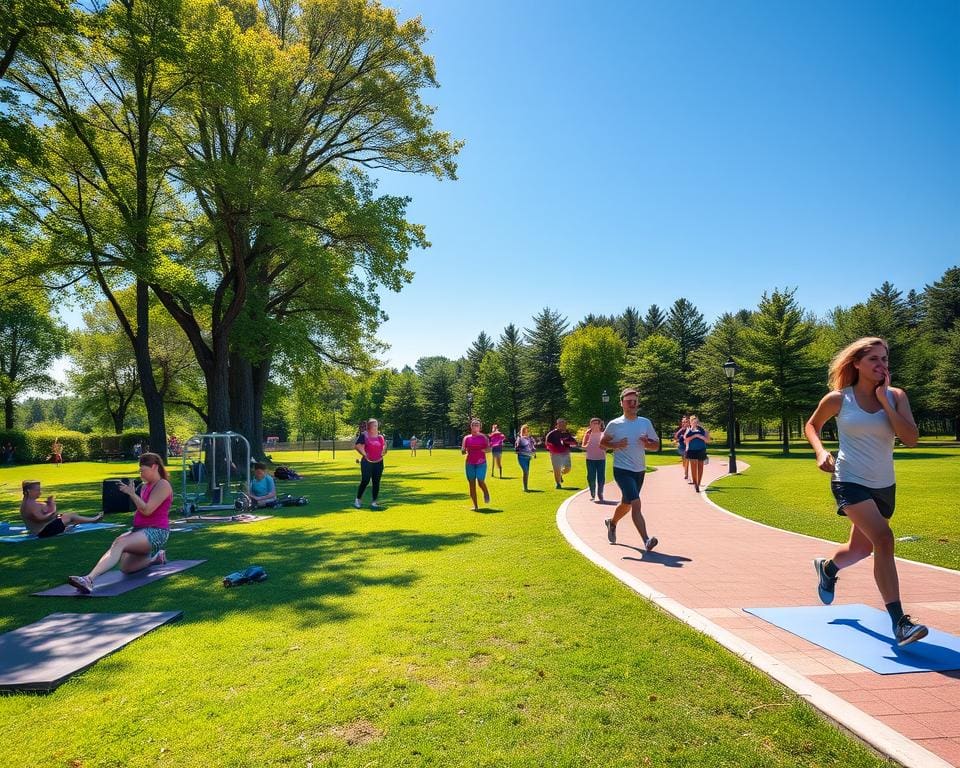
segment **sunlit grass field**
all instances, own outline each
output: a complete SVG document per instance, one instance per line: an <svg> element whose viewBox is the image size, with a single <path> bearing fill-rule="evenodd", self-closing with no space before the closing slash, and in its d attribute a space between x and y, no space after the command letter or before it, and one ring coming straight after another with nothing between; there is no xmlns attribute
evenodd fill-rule
<svg viewBox="0 0 960 768"><path fill-rule="evenodd" d="M0 631L12 630L57 611L183 610L184 618L143 637L46 695L0 696L0 766L89 768L107 766L719 766L878 766L886 763L818 717L807 705L713 643L655 609L569 548L555 527L555 511L571 490L556 491L545 455L534 461L530 494L524 494L513 455L505 454L505 479L491 479L492 504L480 513L471 512L458 451L388 453L380 511L352 509L358 470L351 454L282 454L309 479L278 488L310 497L309 506L285 508L263 523L212 526L171 536L170 558L206 558L205 564L121 596L88 601L28 596L90 566L113 538L108 531L0 546ZM38 477L64 508L90 512L99 508L101 478L135 474L133 464L86 464L0 469L0 519L14 520L21 478ZM267 568L268 581L227 590L219 582L225 574L252 563ZM570 484L584 486L583 454L577 454ZM732 480L740 497L764 470ZM675 455L665 454L650 463L675 462Z"/></svg>

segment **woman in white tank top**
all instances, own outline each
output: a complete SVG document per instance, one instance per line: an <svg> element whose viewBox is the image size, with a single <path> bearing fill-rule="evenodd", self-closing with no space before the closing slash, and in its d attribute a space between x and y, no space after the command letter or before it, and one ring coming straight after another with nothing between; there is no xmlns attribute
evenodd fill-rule
<svg viewBox="0 0 960 768"><path fill-rule="evenodd" d="M893 465L894 437L911 448L917 444L918 432L905 391L890 386L887 343L881 338L867 337L852 343L838 353L830 364L828 385L830 389L806 424L805 434L815 452L818 468L833 475L831 489L837 501L838 514L847 516L852 524L849 541L838 548L830 559L818 558L813 561L818 575L818 594L826 605L833 601L838 572L873 554L875 580L892 622L896 642L902 647L928 635L927 627L915 623L904 612L901 604L898 575L894 555L894 537L889 524L895 506L895 479ZM840 445L836 460L823 446L820 436L821 428L831 418L836 418Z"/></svg>

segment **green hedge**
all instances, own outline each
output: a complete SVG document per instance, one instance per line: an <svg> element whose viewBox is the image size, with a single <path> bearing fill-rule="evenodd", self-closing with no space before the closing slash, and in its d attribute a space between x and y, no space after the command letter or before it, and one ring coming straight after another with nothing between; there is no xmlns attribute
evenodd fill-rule
<svg viewBox="0 0 960 768"><path fill-rule="evenodd" d="M60 431L38 430L0 430L0 448L9 442L14 448L14 462L21 464L44 463L48 461L51 454L51 446L58 438L63 446L62 454L64 462L104 459L113 454L121 453L128 458L133 458L133 447L138 441L146 448L149 438L148 432L134 430L126 431L120 435L99 433L88 434L66 430Z"/></svg>

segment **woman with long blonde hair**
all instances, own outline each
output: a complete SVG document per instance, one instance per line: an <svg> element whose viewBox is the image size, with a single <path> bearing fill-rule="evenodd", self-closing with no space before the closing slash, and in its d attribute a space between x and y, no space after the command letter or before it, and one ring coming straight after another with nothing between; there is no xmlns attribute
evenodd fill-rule
<svg viewBox="0 0 960 768"><path fill-rule="evenodd" d="M831 391L822 399L805 426L805 434L815 452L817 467L832 474L831 489L836 500L839 514L848 517L852 524L848 541L837 549L830 559L818 558L814 560L820 600L827 605L833 601L838 572L873 554L874 578L891 619L896 643L902 647L928 635L927 627L913 622L903 611L894 552L894 537L888 521L894 513L896 488L893 461L894 437L909 447L917 445L919 435L905 391L891 386L887 342L877 337L864 337L845 347L834 358L829 367L828 382ZM823 425L831 418L836 418L840 447L836 459L824 448L820 436Z"/></svg>

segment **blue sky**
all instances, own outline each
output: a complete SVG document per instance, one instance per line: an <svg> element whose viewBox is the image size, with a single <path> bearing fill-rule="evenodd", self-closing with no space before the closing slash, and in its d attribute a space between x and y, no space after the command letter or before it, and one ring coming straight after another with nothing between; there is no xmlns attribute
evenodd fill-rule
<svg viewBox="0 0 960 768"><path fill-rule="evenodd" d="M917 3L875 1L580 2L412 0L400 6L403 18L420 15L432 33L426 50L435 58L441 89L424 94L437 108L436 125L466 142L455 183L397 174L383 177L381 191L412 196L410 219L425 224L433 247L411 255L415 280L400 293L382 296L389 319L379 331L397 368L427 354L461 355L482 329L496 338L509 321L528 328L533 314L548 305L575 322L588 313L619 313L626 307L667 306L684 295L711 321L723 311L755 307L763 291L794 286L801 305L819 314L863 299L886 279L904 291L921 288L960 261L960 2L931 0Z"/></svg>

